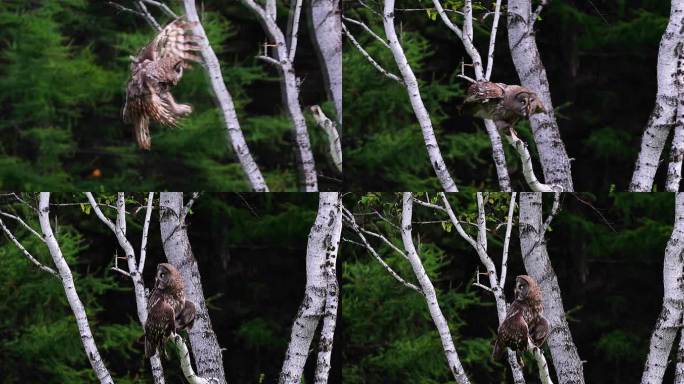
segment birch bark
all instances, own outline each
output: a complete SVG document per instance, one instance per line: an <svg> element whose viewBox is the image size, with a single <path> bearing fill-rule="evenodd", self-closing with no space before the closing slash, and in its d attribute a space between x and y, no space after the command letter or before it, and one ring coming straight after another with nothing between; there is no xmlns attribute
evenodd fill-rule
<svg viewBox="0 0 684 384"><path fill-rule="evenodd" d="M268 192L268 188L262 174L252 156L240 127L232 98L224 82L218 58L210 45L207 37L202 25L199 20L195 5L195 0L185 0L183 1L188 21L198 23L193 28L193 34L202 38L200 42L201 53L209 75L211 85L224 118L227 139L239 161L253 191L260 192Z"/></svg>
<svg viewBox="0 0 684 384"><path fill-rule="evenodd" d="M584 384L583 366L572 337L566 318L559 285L556 275L551 264L543 237L544 228L542 222L542 193L522 193L520 197L520 215L519 219L521 251L523 256L523 260L527 273L539 283L543 296L543 301L545 310L544 315L548 321L550 328L548 342L559 384Z"/></svg>
<svg viewBox="0 0 684 384"><path fill-rule="evenodd" d="M43 237L54 262L64 289L68 302L75 317L82 343L89 361L100 383L105 384L113 384L113 381L100 355L94 340L88 321L85 309L77 293L70 268L63 256L61 250L52 230L49 217L49 206L50 192L41 192L39 199L39 206L38 215Z"/></svg>
<svg viewBox="0 0 684 384"><path fill-rule="evenodd" d="M457 193L458 189L447 168L438 145L430 117L421 98L417 80L408 62L402 47L399 42L394 23L394 14L395 0L384 0L383 23L387 41L403 80L412 107L421 129L430 161L444 191Z"/></svg>
<svg viewBox="0 0 684 384"><path fill-rule="evenodd" d="M342 121L342 40L341 30L342 26L341 15L341 10L339 4L339 0L309 0L309 26L312 31L312 41L318 54L326 86L326 90L335 107L336 115L336 120L341 127Z"/></svg>
<svg viewBox="0 0 684 384"><path fill-rule="evenodd" d="M326 261L336 258L340 238L341 230L337 230L341 216L341 204L338 193L332 192L322 192L319 196L319 203L317 215L308 237L306 260L306 285L304 297L294 321L288 346L279 379L280 384L299 384L301 379L311 343L315 334L316 328L321 318L325 315L327 291L329 282L326 270Z"/></svg>
<svg viewBox="0 0 684 384"><path fill-rule="evenodd" d="M199 269L189 241L185 220L185 208L182 192L161 192L159 204L160 210L160 230L164 251L169 262L177 268L181 275L184 282L186 297L196 305L196 315L193 327L188 330L189 337L199 376L215 378L219 384L225 384L226 380L221 349L211 323L203 291Z"/></svg>
<svg viewBox="0 0 684 384"><path fill-rule="evenodd" d="M303 191L313 192L318 190L317 177L314 158L307 129L306 123L299 100L299 85L293 63L296 50L296 46L288 46L286 38L276 23L274 17L269 16L265 9L260 6L253 0L241 0L246 7L254 12L262 26L264 31L275 46L275 59L268 57L260 57L277 66L281 76L281 86L283 101L293 125L293 133L296 149L295 153L300 171L300 177ZM298 17L291 19L291 24L300 22ZM293 28L295 34L290 37L290 41L296 34L296 28ZM275 4L275 1L270 1L266 4Z"/></svg>
<svg viewBox="0 0 684 384"><path fill-rule="evenodd" d="M684 311L684 262L681 255L684 250L684 194L680 193L676 195L674 227L666 247L664 256L663 275L664 296L662 309L656 323L651 337L650 346L641 381L642 384L661 384L668 364L668 357L676 336L681 327Z"/></svg>
<svg viewBox="0 0 684 384"><path fill-rule="evenodd" d="M642 139L640 152L637 159L629 190L634 192L641 191L645 192L650 191L653 187L654 178L660 162L660 157L670 131L675 123L678 95L678 90L675 82L678 60L682 55L684 40L684 0L672 0L669 22L660 43L657 65L657 91L655 105L645 129Z"/></svg>
<svg viewBox="0 0 684 384"><path fill-rule="evenodd" d="M570 160L565 149L554 113L548 81L531 26L534 21L532 17L531 0L508 0L508 37L512 58L522 85L534 91L540 98L547 112L542 114L535 114L530 117L533 135L537 146L543 170L545 184L562 186L564 191L573 191L573 185Z"/></svg>
<svg viewBox="0 0 684 384"><path fill-rule="evenodd" d="M439 306L435 290L423 266L413 242L412 235L412 224L413 198L411 193L405 192L402 198L402 211L401 234L406 254L423 293L431 316L439 334L447 361L451 372L455 380L458 384L469 384L470 382L463 368L454 345L448 324Z"/></svg>

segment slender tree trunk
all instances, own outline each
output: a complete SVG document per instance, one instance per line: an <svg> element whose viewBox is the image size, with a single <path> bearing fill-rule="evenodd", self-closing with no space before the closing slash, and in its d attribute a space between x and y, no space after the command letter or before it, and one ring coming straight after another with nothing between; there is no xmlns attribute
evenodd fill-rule
<svg viewBox="0 0 684 384"><path fill-rule="evenodd" d="M328 382L329 373L331 366L331 361L334 338L337 320L337 315L339 300L339 289L337 277L337 257L342 227L342 215L340 211L335 220L332 235L332 239L337 243L331 243L326 254L325 272L327 283L325 309L323 322L320 336L316 368L314 382L317 384L324 384Z"/></svg>
<svg viewBox="0 0 684 384"><path fill-rule="evenodd" d="M341 204L338 193L330 192L322 192L319 196L318 213L309 233L306 258L306 271L307 279L304 298L300 306L293 325L289 343L278 382L284 384L299 384L301 379L311 343L315 334L316 328L320 320L325 315L327 290L329 281L326 271L326 261L336 259L341 232L338 228L341 217Z"/></svg>
<svg viewBox="0 0 684 384"><path fill-rule="evenodd" d="M412 238L412 219L413 199L411 193L407 192L403 194L402 203L402 212L401 233L404 246L410 264L419 283L427 304L430 314L439 334L443 348L451 373L458 384L469 384L470 382L463 368L454 345L448 324L439 306L435 289L426 272L419 257Z"/></svg>
<svg viewBox="0 0 684 384"><path fill-rule="evenodd" d="M417 80L409 64L402 48L399 42L394 23L394 10L395 0L385 0L384 4L383 23L386 36L395 61L400 72L412 107L421 129L430 161L444 191L449 192L457 192L458 189L447 168L438 145L430 117L421 98L420 91Z"/></svg>
<svg viewBox="0 0 684 384"><path fill-rule="evenodd" d="M219 61L210 45L207 37L202 25L199 21L195 5L195 0L185 0L183 1L188 21L198 23L193 29L194 34L202 38L200 44L201 52L210 80L211 85L224 118L227 139L239 161L253 191L262 192L268 192L268 188L262 175L249 149L238 121L237 116L232 98L226 86L222 75Z"/></svg>
<svg viewBox="0 0 684 384"><path fill-rule="evenodd" d="M342 54L341 9L339 5L339 0L309 0L309 27L311 32L313 44L318 54L326 86L326 90L335 107L336 115L336 120L341 127L342 121Z"/></svg>
<svg viewBox="0 0 684 384"><path fill-rule="evenodd" d="M668 364L668 358L677 333L681 328L684 311L684 262L681 255L684 250L684 194L678 193L676 197L674 227L666 248L664 257L663 276L664 295L662 309L654 328L651 339L649 351L641 381L642 384L661 384Z"/></svg>
<svg viewBox="0 0 684 384"><path fill-rule="evenodd" d="M550 261L542 233L542 193L522 193L520 197L520 217L519 221L521 250L526 271L531 276L539 283L543 296L543 301L545 310L544 315L548 321L550 329L548 343L558 379L559 384L584 384L583 366L569 328L565 314L560 289L557 278Z"/></svg>
<svg viewBox="0 0 684 384"><path fill-rule="evenodd" d="M212 326L202 288L200 272L190 244L187 232L187 227L184 221L185 215L183 196L183 192L160 192L160 230L165 254L169 262L177 268L184 281L186 297L196 305L196 317L193 327L188 330L191 346L196 363L199 377L215 378L219 384L226 384L226 377L224 371L222 353L215 333Z"/></svg>
<svg viewBox="0 0 684 384"><path fill-rule="evenodd" d="M650 191L653 187L654 178L660 162L661 154L670 131L674 125L678 101L678 88L675 81L678 62L682 55L684 40L684 0L672 0L670 17L668 25L661 39L658 57L657 70L657 78L658 86L655 105L642 137L641 148L629 188L630 191Z"/></svg>
<svg viewBox="0 0 684 384"><path fill-rule="evenodd" d="M529 26L531 22L531 0L508 0L508 37L512 58L522 85L534 91L540 98L547 112L542 114L535 114L530 117L530 122L542 165L545 184L561 185L564 191L573 191L573 185L570 160L565 149L554 113L546 72L539 53L534 35Z"/></svg>
<svg viewBox="0 0 684 384"><path fill-rule="evenodd" d="M100 355L91 332L85 309L78 295L70 268L63 256L61 250L52 230L49 217L49 206L50 192L41 192L39 200L39 220L44 239L59 275L68 301L72 311L75 317L82 343L89 361L100 383L107 384L113 384L113 381Z"/></svg>

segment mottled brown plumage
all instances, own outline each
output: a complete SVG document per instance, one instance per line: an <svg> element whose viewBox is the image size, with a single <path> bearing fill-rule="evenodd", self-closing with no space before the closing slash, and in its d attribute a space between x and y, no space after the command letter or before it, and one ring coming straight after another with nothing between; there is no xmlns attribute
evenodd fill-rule
<svg viewBox="0 0 684 384"><path fill-rule="evenodd" d="M183 74L183 70L190 67L189 61L200 61L199 57L192 53L200 49L198 44L199 38L191 35L191 29L196 23L188 23L181 16L163 28L148 45L142 48L132 62L131 67L131 77L127 85L126 102L123 112L124 122L133 124L134 132L139 147L143 149L150 149L151 143L149 128L150 119L164 125L175 126L178 118L192 113L192 106L185 104L177 104L170 92L170 88L178 83Z"/></svg>
<svg viewBox="0 0 684 384"><path fill-rule="evenodd" d="M148 299L148 316L145 325L145 354L148 358L154 355L158 349L162 349L165 341L172 335L184 329L192 327L196 313L194 304L185 299L184 288L180 274L172 264L162 263L157 266L157 274L155 280L155 285Z"/></svg>
<svg viewBox="0 0 684 384"><path fill-rule="evenodd" d="M521 275L516 277L515 300L509 306L504 320L499 327L497 337L494 344L493 357L499 361L505 354L507 347L517 352L525 352L528 347L528 338L532 340L532 344L537 347L541 347L547 338L549 331L548 321L543 316L544 308L540 289L537 283L531 276Z"/></svg>
<svg viewBox="0 0 684 384"><path fill-rule="evenodd" d="M513 129L516 122L521 118L528 118L533 114L546 112L544 107L536 93L522 86L480 81L472 84L467 91L467 96L463 104L471 110L473 115L480 118L493 120L501 131L507 127L512 135L516 134Z"/></svg>

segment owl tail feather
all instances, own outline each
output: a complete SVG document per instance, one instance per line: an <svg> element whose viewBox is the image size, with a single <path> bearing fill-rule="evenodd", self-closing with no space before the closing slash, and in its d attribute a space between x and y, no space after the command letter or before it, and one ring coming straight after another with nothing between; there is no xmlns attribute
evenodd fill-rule
<svg viewBox="0 0 684 384"><path fill-rule="evenodd" d="M145 337L145 357L148 358L152 357L156 352L156 348L148 337Z"/></svg>
<svg viewBox="0 0 684 384"><path fill-rule="evenodd" d="M140 148L145 150L149 150L151 146L151 141L149 129L149 118L146 116L141 116L134 124L134 133L138 144Z"/></svg>

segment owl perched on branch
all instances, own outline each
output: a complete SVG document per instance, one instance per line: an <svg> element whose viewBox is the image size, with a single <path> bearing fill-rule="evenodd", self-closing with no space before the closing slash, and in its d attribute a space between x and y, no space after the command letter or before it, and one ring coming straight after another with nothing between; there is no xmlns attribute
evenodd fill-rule
<svg viewBox="0 0 684 384"><path fill-rule="evenodd" d="M517 121L521 118L529 118L532 114L545 113L546 111L537 94L527 88L517 85L479 81L472 84L467 91L467 96L464 102L466 109L473 115L480 118L493 120L496 124L499 130L509 129L511 136L515 135L514 126Z"/></svg>
<svg viewBox="0 0 684 384"><path fill-rule="evenodd" d="M145 331L145 356L148 358L154 355L158 349L162 349L165 342L168 338L184 329L191 328L194 322L196 311L194 303L185 299L184 286L179 272L173 265L161 262L158 266L154 287L148 299L148 316L144 327Z"/></svg>
<svg viewBox="0 0 684 384"><path fill-rule="evenodd" d="M515 300L509 305L505 319L498 328L498 334L494 344L493 356L495 360L501 360L505 354L507 347L517 352L528 351L528 338L535 347L541 347L547 338L549 331L548 321L543 316L544 308L540 289L537 283L532 277L525 275L516 276Z"/></svg>
<svg viewBox="0 0 684 384"><path fill-rule="evenodd" d="M162 29L148 45L141 49L136 57L132 58L131 69L131 77L127 85L126 100L123 112L124 122L133 124L135 137L140 148L149 150L151 143L149 128L150 120L166 125L175 126L178 118L188 115L192 112L192 106L185 104L177 104L170 92L172 87L176 85L183 74L183 70L190 67L190 61L198 62L202 60L192 52L200 50L199 45L200 38L192 35L191 30L196 23L190 23L179 17Z"/></svg>

